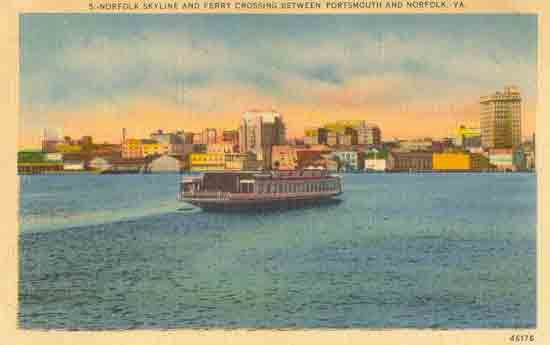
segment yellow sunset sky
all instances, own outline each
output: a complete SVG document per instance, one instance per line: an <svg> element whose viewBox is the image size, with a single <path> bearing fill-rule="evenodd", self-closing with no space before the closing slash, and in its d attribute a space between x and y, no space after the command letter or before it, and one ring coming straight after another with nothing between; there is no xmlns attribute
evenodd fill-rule
<svg viewBox="0 0 550 345"><path fill-rule="evenodd" d="M145 15L29 14L21 17L21 101L19 147L39 147L43 129L56 129L60 134L78 138L83 135L92 135L95 142L120 142L122 128L127 128L129 137L147 137L155 129L197 131L207 127L237 129L241 113L251 109L275 109L283 115L289 137L302 137L304 128L342 119L362 119L378 124L382 130L383 139L451 136L458 124L479 125L479 97L502 89L509 84L519 86L523 97L523 136L530 136L535 130L537 31L536 16L528 15L233 15Z"/></svg>

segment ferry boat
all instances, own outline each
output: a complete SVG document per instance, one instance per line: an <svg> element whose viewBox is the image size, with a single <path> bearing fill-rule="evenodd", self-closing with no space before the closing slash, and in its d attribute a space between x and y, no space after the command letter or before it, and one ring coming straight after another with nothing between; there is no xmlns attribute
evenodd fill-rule
<svg viewBox="0 0 550 345"><path fill-rule="evenodd" d="M205 172L201 177L187 177L181 181L178 199L198 207L204 210L248 210L272 208L289 208L329 202L339 202L333 198L343 193L342 177L328 174L325 170L303 170L298 171L246 172Z"/></svg>

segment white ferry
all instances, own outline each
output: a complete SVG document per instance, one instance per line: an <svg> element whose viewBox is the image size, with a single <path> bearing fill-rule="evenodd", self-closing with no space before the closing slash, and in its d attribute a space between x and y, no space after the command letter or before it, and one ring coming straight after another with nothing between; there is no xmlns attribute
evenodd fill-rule
<svg viewBox="0 0 550 345"><path fill-rule="evenodd" d="M221 210L278 208L293 207L323 203L329 201L339 201L335 197L343 193L343 184L340 176L332 175L323 170L304 170L298 171L246 172L207 172L199 177L187 177L181 181L178 199L206 210Z"/></svg>

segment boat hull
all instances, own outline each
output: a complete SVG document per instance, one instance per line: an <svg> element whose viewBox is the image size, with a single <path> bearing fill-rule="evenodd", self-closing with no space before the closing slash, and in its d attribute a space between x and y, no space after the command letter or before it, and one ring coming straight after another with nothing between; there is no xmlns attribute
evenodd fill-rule
<svg viewBox="0 0 550 345"><path fill-rule="evenodd" d="M241 199L237 200L231 199L213 199L191 198L184 198L183 201L200 208L205 211L229 212L242 211L280 210L313 207L341 203L340 199L336 198L336 194L332 195L314 196L305 196L289 198L272 198L250 199Z"/></svg>

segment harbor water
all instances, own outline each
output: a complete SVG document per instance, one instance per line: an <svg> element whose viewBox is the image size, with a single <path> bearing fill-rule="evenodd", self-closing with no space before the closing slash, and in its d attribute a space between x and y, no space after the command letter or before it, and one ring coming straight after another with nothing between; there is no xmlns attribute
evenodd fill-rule
<svg viewBox="0 0 550 345"><path fill-rule="evenodd" d="M278 329L329 328L531 328L536 326L536 176L531 174L345 174L342 203L301 209L261 213L209 213L194 209L175 200L180 176L175 174L127 175L103 175L83 174L20 176L19 277L19 327L27 329L113 330L133 329L214 328Z"/></svg>

